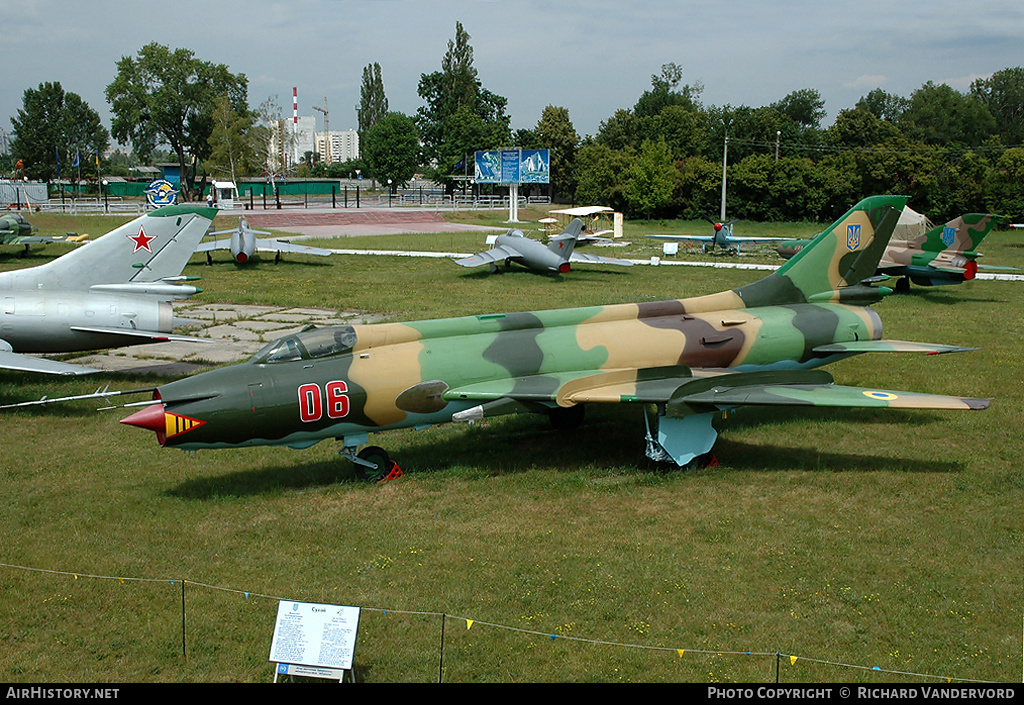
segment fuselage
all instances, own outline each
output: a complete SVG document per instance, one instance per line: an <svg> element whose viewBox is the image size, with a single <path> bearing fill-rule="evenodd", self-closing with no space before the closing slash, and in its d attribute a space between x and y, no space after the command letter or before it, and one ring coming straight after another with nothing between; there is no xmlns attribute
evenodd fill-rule
<svg viewBox="0 0 1024 705"><path fill-rule="evenodd" d="M833 304L803 304L734 309L735 295L728 292L695 299L479 316L400 323L313 329L276 341L245 363L208 372L159 387L152 425L164 445L188 449L273 444L302 447L326 438L451 421L453 414L478 403L475 389L520 396L525 387L542 397L547 386L553 393L565 379L578 377L580 373L685 366L696 373L727 369L743 371L820 366L838 358L812 352L817 345L881 338L881 322L871 308Z"/></svg>
<svg viewBox="0 0 1024 705"><path fill-rule="evenodd" d="M500 235L495 240L496 246L505 246L520 253L519 257L513 259L517 262L532 269L556 273L568 271L568 267L563 267L567 262L573 248L567 241L562 240L561 250L567 250L567 255L555 251L543 243L522 236Z"/></svg>
<svg viewBox="0 0 1024 705"><path fill-rule="evenodd" d="M10 344L15 352L35 353L66 352L125 346L132 343L128 338L91 331L84 329L117 329L130 333L136 330L171 333L175 322L172 304L151 297L98 293L37 290L7 290L0 293L0 338Z"/></svg>

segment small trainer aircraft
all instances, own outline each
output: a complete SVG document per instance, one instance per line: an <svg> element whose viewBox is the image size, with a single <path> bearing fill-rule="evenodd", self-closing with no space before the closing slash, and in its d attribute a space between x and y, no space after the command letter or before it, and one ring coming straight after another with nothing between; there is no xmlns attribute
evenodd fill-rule
<svg viewBox="0 0 1024 705"><path fill-rule="evenodd" d="M718 248L732 254L738 254L741 244L761 243L766 244L779 242L782 238L772 237L743 237L733 236L733 224L737 221L733 220L723 222L714 220L705 215L703 218L712 224L714 233L710 235L647 235L648 238L664 240L694 242L700 243L703 252L713 251Z"/></svg>
<svg viewBox="0 0 1024 705"><path fill-rule="evenodd" d="M25 354L93 350L175 340L204 340L172 335L172 329L189 322L175 317L170 301L184 299L200 291L196 287L183 284L182 271L218 212L214 209L190 206L168 206L148 213L60 257L40 266L0 273L0 368L58 374L87 374L98 370Z"/></svg>
<svg viewBox="0 0 1024 705"><path fill-rule="evenodd" d="M280 261L282 252L287 252L312 255L325 256L332 254L330 250L301 245L284 240L258 238L257 235L272 236L270 232L252 229L245 218L240 217L236 228L209 233L214 236L228 234L232 235L229 239L204 242L195 249L200 252L206 252L208 265L213 263L210 251L221 249L230 250L233 259L239 264L247 263L256 251L276 251L275 262Z"/></svg>
<svg viewBox="0 0 1024 705"><path fill-rule="evenodd" d="M465 267L474 267L489 264L491 273L497 272L499 263L504 262L508 270L513 262L534 271L551 274L564 274L569 272L573 263L608 264L623 266L632 266L632 261L576 252L574 249L583 227L582 220L576 217L561 234L551 238L548 245L526 237L521 230L509 230L507 234L494 237L492 249L467 257L455 260L456 263Z"/></svg>
<svg viewBox="0 0 1024 705"><path fill-rule="evenodd" d="M908 291L911 282L921 286L953 285L974 279L980 269L976 259L982 256L976 249L991 230L1004 219L991 214L969 213L953 219L942 226L935 227L922 215L905 206L892 238L879 262L876 274L879 278L898 277L894 289L898 291ZM778 245L777 252L787 260L809 244L812 240L787 240ZM981 268L996 270L1014 270L1009 267L989 267L981 264Z"/></svg>
<svg viewBox="0 0 1024 705"><path fill-rule="evenodd" d="M880 195L862 200L804 249L762 280L720 293L685 299L384 324L311 327L271 343L245 363L212 370L150 389L154 401L121 422L155 432L160 445L188 450L273 445L306 448L325 439L338 439L361 477L380 481L398 470L384 449L372 446L355 453L371 432L485 418L519 412L542 413L562 427L581 422L584 404L629 403L645 409L647 456L685 467L709 453L718 435L712 421L724 411L746 405L801 407L862 407L916 409L985 409L989 400L835 385L831 374L815 368L864 352L945 354L971 348L883 339L880 317L869 306L892 290L860 283L874 273L906 198Z"/></svg>

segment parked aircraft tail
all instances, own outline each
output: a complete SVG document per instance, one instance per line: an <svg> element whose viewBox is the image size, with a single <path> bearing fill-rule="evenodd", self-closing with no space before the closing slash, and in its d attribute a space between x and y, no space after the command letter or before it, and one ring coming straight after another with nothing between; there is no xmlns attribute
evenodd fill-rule
<svg viewBox="0 0 1024 705"><path fill-rule="evenodd" d="M874 274L907 199L901 196L874 196L862 200L773 273L761 280L734 290L747 307L804 303L839 303L864 304L879 300L886 291L860 283Z"/></svg>
<svg viewBox="0 0 1024 705"><path fill-rule="evenodd" d="M561 234L551 238L548 247L550 251L562 257L567 260L571 257L573 250L582 231L583 225L582 219L574 218Z"/></svg>
<svg viewBox="0 0 1024 705"><path fill-rule="evenodd" d="M85 290L100 284L151 283L178 277L217 214L216 209L190 205L175 205L154 210L44 265L0 275L0 288L44 290Z"/></svg>
<svg viewBox="0 0 1024 705"><path fill-rule="evenodd" d="M961 253L974 251L1000 220L998 216L989 214L971 213L956 218L939 227L934 228L925 234L921 249L927 252L938 252Z"/></svg>

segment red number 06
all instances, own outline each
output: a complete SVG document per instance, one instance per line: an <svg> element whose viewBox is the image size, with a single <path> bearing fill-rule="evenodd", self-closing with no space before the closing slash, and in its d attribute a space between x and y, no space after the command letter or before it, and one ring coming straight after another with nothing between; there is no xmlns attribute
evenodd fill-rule
<svg viewBox="0 0 1024 705"><path fill-rule="evenodd" d="M328 418L333 419L339 419L347 416L350 409L349 399L347 395L347 384L343 381L333 381L326 384L325 389L325 394L322 394L319 385L312 383L303 384L298 389L300 417L303 422L316 422L322 418L325 405Z"/></svg>

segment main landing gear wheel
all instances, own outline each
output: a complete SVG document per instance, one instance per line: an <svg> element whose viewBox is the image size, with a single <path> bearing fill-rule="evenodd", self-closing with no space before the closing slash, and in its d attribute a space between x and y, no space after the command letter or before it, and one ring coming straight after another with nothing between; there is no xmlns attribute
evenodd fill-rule
<svg viewBox="0 0 1024 705"><path fill-rule="evenodd" d="M355 457L373 464L377 467L373 468L358 462L354 464L356 476L362 480L373 482L379 481L389 476L395 466L395 464L385 450L376 446L369 446L360 451Z"/></svg>

